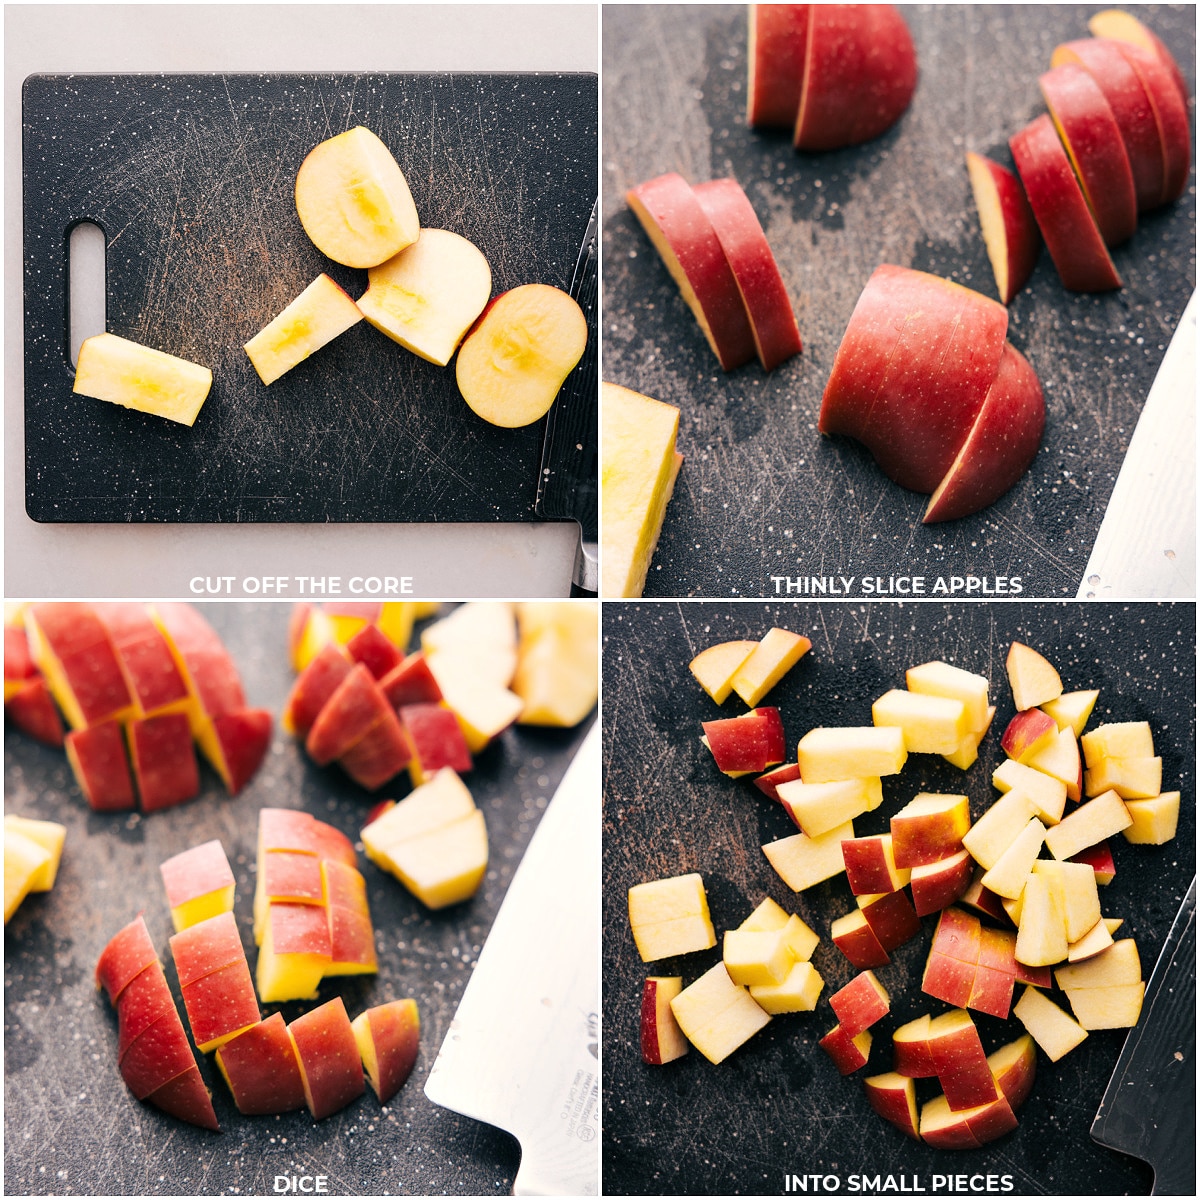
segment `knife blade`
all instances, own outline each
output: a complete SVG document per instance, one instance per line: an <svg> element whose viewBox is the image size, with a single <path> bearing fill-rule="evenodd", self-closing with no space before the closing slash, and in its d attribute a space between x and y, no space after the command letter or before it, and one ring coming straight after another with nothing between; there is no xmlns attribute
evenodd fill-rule
<svg viewBox="0 0 1200 1200"><path fill-rule="evenodd" d="M1195 1196L1196 1190L1195 877L1177 915L1147 987L1138 1023L1129 1033L1090 1131L1097 1142L1149 1162L1155 1171L1153 1194Z"/></svg>
<svg viewBox="0 0 1200 1200"><path fill-rule="evenodd" d="M1077 594L1077 599L1194 597L1196 593L1196 521L1195 400L1196 372L1196 297L1193 293L1170 343L1133 434Z"/></svg>
<svg viewBox="0 0 1200 1200"><path fill-rule="evenodd" d="M425 1093L434 1103L508 1131L520 1142L521 1160L512 1191L518 1195L595 1195L599 1189L598 1147L599 1093L598 1031L599 995L600 724L597 720L581 746L539 824L512 881L426 1083Z"/></svg>
<svg viewBox="0 0 1200 1200"><path fill-rule="evenodd" d="M594 203L568 290L584 313L588 328L588 338L583 357L569 376L547 417L534 513L545 518L575 520L581 526L572 573L572 595L595 595L598 588L597 542L598 534L597 472L598 373L597 242L598 214Z"/></svg>

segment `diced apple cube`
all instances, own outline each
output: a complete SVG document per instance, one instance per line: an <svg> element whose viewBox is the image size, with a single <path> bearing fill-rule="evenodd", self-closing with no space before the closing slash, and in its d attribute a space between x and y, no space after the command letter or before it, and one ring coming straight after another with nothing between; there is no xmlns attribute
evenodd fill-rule
<svg viewBox="0 0 1200 1200"><path fill-rule="evenodd" d="M723 963L717 964L672 1000L671 1007L678 1024L690 1042L712 1063L721 1062L771 1020L771 1016L755 1002L746 989L735 984L730 978Z"/></svg>
<svg viewBox="0 0 1200 1200"><path fill-rule="evenodd" d="M933 661L909 669L906 673L906 684L909 692L953 699L962 702L967 709L968 729L975 731L985 728L988 722L988 701L989 683L986 677L965 670L940 661Z"/></svg>
<svg viewBox="0 0 1200 1200"><path fill-rule="evenodd" d="M756 648L738 668L732 679L732 688L746 704L753 708L812 646L808 638L780 628L772 628L761 640Z"/></svg>
<svg viewBox="0 0 1200 1200"><path fill-rule="evenodd" d="M1002 795L964 835L962 841L964 847L985 870L992 868L1036 816L1036 806L1025 792L1015 789Z"/></svg>
<svg viewBox="0 0 1200 1200"><path fill-rule="evenodd" d="M1125 806L1132 820L1132 824L1121 831L1129 843L1161 845L1175 838L1178 822L1181 794L1176 791L1162 794L1154 798L1127 800Z"/></svg>
<svg viewBox="0 0 1200 1200"><path fill-rule="evenodd" d="M965 795L920 793L891 818L890 824L895 862L898 867L910 868L940 861L958 852L962 847L962 841L970 826L969 803Z"/></svg>
<svg viewBox="0 0 1200 1200"><path fill-rule="evenodd" d="M962 701L896 689L892 689L876 700L872 707L873 722L878 727L896 727L902 730L907 753L954 754L962 740L970 731L966 708Z"/></svg>
<svg viewBox="0 0 1200 1200"><path fill-rule="evenodd" d="M1144 997L1145 984L1140 982L1085 989L1063 989L1080 1026L1086 1030L1130 1028L1136 1024L1139 1017Z"/></svg>
<svg viewBox="0 0 1200 1200"><path fill-rule="evenodd" d="M1043 703L1040 707L1053 718L1060 729L1071 728L1077 739L1083 736L1083 731L1099 696L1099 691L1094 689L1065 693L1053 700Z"/></svg>
<svg viewBox="0 0 1200 1200"><path fill-rule="evenodd" d="M834 1062L840 1074L844 1076L850 1074L867 1064L873 1036L868 1029L852 1036L839 1026L835 1027L817 1043L826 1051Z"/></svg>
<svg viewBox="0 0 1200 1200"><path fill-rule="evenodd" d="M643 1062L653 1065L662 1065L681 1057L688 1052L688 1043L671 1009L671 1002L683 989L682 977L648 977L644 983L640 1022L640 1039Z"/></svg>
<svg viewBox="0 0 1200 1200"><path fill-rule="evenodd" d="M852 1038L878 1021L890 1011L890 1000L887 992L871 970L866 970L857 975L845 986L830 996L829 1000L843 1033Z"/></svg>
<svg viewBox="0 0 1200 1200"><path fill-rule="evenodd" d="M1057 1061L1086 1038L1088 1032L1051 1000L1041 994L1035 987L1027 986L1012 1011L1051 1061Z"/></svg>
<svg viewBox="0 0 1200 1200"><path fill-rule="evenodd" d="M642 960L646 962L713 947L717 944L702 878L697 872L638 884L629 889L628 902L631 929Z"/></svg>
<svg viewBox="0 0 1200 1200"><path fill-rule="evenodd" d="M1091 798L1113 789L1124 800L1152 798L1160 794L1162 779L1162 760L1158 757L1143 757L1139 758L1103 758L1084 772L1084 791Z"/></svg>
<svg viewBox="0 0 1200 1200"><path fill-rule="evenodd" d="M1147 721L1104 724L1081 736L1080 741L1086 765L1091 768L1105 758L1149 758L1155 755L1152 731Z"/></svg>
<svg viewBox="0 0 1200 1200"><path fill-rule="evenodd" d="M781 930L768 931L731 930L724 934L722 957L730 979L740 986L768 985L777 984L785 978L795 960Z"/></svg>
<svg viewBox="0 0 1200 1200"><path fill-rule="evenodd" d="M819 728L809 731L798 744L797 757L803 780L809 784L865 777L897 774L903 768L907 755L902 731L897 727L852 727Z"/></svg>
<svg viewBox="0 0 1200 1200"><path fill-rule="evenodd" d="M1016 789L1024 792L1033 803L1037 814L1045 825L1054 825L1060 821L1066 804L1067 787L1065 783L1031 767L1008 758L993 772L992 781L994 786L1004 794Z"/></svg>
<svg viewBox="0 0 1200 1200"><path fill-rule="evenodd" d="M1024 889L1015 956L1019 962L1032 966L1047 966L1066 959L1068 951L1065 916L1059 894L1044 875L1031 874Z"/></svg>
<svg viewBox="0 0 1200 1200"><path fill-rule="evenodd" d="M750 986L750 995L765 1011L773 1015L803 1011L813 1011L825 982L810 961L797 961L793 965L784 980L778 984Z"/></svg>
<svg viewBox="0 0 1200 1200"><path fill-rule="evenodd" d="M878 777L812 784L801 781L780 784L777 789L779 799L799 828L810 837L816 837L861 815L878 807L882 802L881 781Z"/></svg>

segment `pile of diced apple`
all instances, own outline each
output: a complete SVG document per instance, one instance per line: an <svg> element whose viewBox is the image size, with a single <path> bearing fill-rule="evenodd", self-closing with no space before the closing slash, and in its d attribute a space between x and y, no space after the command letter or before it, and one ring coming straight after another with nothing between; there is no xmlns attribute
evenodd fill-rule
<svg viewBox="0 0 1200 1200"><path fill-rule="evenodd" d="M53 888L61 859L66 830L61 824L9 814L4 817L3 833L4 855L4 920L5 926L29 893L48 892Z"/></svg>
<svg viewBox="0 0 1200 1200"><path fill-rule="evenodd" d="M240 791L258 770L271 740L272 718L266 710L248 708L237 668L217 634L195 610L184 604L101 603L35 603L24 606L5 627L5 712L19 728L52 745L63 745L78 784L90 807L100 812L140 808L146 813L175 805L197 796L201 787L194 742L233 795ZM64 738L62 716L72 730Z"/></svg>
<svg viewBox="0 0 1200 1200"><path fill-rule="evenodd" d="M1122 286L1108 250L1134 235L1139 214L1176 201L1187 187L1191 155L1187 89L1177 65L1162 41L1133 15L1112 9L1092 16L1088 27L1093 36L1056 46L1049 70L1038 80L1047 109L1008 141L1018 175L978 154L968 154L968 166L985 240L1002 302L1008 303L1032 273L1043 238L1065 288L1078 291L1102 291Z"/></svg>

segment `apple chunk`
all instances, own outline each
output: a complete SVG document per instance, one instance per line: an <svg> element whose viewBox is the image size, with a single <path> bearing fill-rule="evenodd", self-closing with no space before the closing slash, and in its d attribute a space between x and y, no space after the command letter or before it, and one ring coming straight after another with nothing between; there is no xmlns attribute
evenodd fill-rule
<svg viewBox="0 0 1200 1200"><path fill-rule="evenodd" d="M303 161L296 176L295 201L300 223L315 246L334 261L350 267L370 268L388 260L420 236L419 218L402 170L379 137L361 125L319 143Z"/></svg>
<svg viewBox="0 0 1200 1200"><path fill-rule="evenodd" d="M372 1007L359 1015L351 1024L368 1081L376 1093L380 1104L387 1104L409 1077L415 1063L419 1047L419 1012L414 999L401 999Z"/></svg>
<svg viewBox="0 0 1200 1200"><path fill-rule="evenodd" d="M1010 646L1006 661L1006 669L1012 691L1014 704L1019 712L1058 698L1062 693L1062 682L1058 672L1046 658L1025 644L1014 641Z"/></svg>
<svg viewBox="0 0 1200 1200"><path fill-rule="evenodd" d="M220 841L214 839L165 860L160 867L174 927L177 933L193 925L233 908L235 880L226 855Z"/></svg>
<svg viewBox="0 0 1200 1200"><path fill-rule="evenodd" d="M73 389L75 393L161 417L190 427L194 424L212 386L212 372L208 368L106 332L86 339L80 346Z"/></svg>
<svg viewBox="0 0 1200 1200"><path fill-rule="evenodd" d="M683 989L682 977L649 977L644 982L640 1022L641 1057L647 1064L660 1065L673 1061L688 1052L688 1043L673 1014L670 1003Z"/></svg>
<svg viewBox="0 0 1200 1200"><path fill-rule="evenodd" d="M277 1012L225 1043L216 1050L215 1060L240 1112L247 1115L270 1115L292 1111L306 1106L298 1062L282 1016Z"/></svg>
<svg viewBox="0 0 1200 1200"><path fill-rule="evenodd" d="M748 659L759 643L745 640L720 643L709 647L694 657L689 664L689 669L704 689L717 704L723 703L732 691L734 678L742 664Z"/></svg>
<svg viewBox="0 0 1200 1200"><path fill-rule="evenodd" d="M1041 237L1024 191L1018 178L1004 166L982 155L969 152L966 156L969 176L980 221L984 240L995 278L1000 300L1007 305L1025 284L1032 273L1041 247Z"/></svg>
<svg viewBox="0 0 1200 1200"><path fill-rule="evenodd" d="M453 232L440 229L422 229L419 239L385 262L368 270L369 288L356 304L367 321L400 345L436 365L446 366L462 339L487 304L491 289L491 270L486 258L473 243Z"/></svg>
<svg viewBox="0 0 1200 1200"><path fill-rule="evenodd" d="M320 1120L343 1108L365 1091L365 1079L357 1042L342 999L337 997L290 1022L287 1028L299 1063L305 1098L313 1119Z"/></svg>
<svg viewBox="0 0 1200 1200"><path fill-rule="evenodd" d="M746 989L732 982L722 961L715 966L670 1001L673 1014L685 1036L710 1062L719 1063L770 1022L772 1016L757 1004Z"/></svg>

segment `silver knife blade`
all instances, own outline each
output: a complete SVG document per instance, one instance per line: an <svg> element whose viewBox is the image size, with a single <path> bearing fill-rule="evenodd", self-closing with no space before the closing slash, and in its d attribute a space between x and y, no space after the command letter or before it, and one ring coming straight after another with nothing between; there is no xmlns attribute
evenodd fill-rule
<svg viewBox="0 0 1200 1200"><path fill-rule="evenodd" d="M1129 1033L1090 1131L1093 1138L1102 1144L1150 1162L1155 1172L1153 1194L1195 1196L1196 1174L1195 884L1194 877L1149 981L1138 1023Z"/></svg>
<svg viewBox="0 0 1200 1200"><path fill-rule="evenodd" d="M1195 597L1196 591L1196 471L1195 446L1196 338L1196 297L1193 293L1167 350L1132 437L1077 594L1078 599Z"/></svg>
<svg viewBox="0 0 1200 1200"><path fill-rule="evenodd" d="M511 1132L520 1143L522 1157L512 1191L518 1195L594 1195L599 1185L599 994L600 726L597 720L580 748L538 826L513 879L424 1088L434 1103Z"/></svg>

